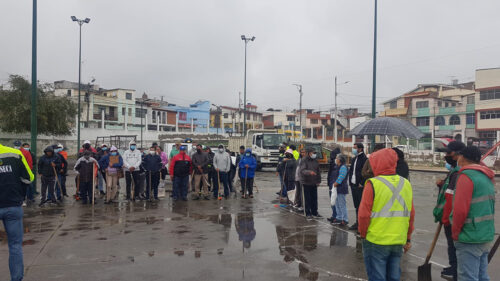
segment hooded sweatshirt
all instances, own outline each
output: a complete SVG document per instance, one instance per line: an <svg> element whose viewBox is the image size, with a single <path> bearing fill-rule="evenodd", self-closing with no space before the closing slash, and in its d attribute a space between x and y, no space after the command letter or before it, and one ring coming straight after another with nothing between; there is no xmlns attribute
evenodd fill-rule
<svg viewBox="0 0 500 281"><path fill-rule="evenodd" d="M388 147L387 149L383 149L371 154L369 161L375 177L382 175L395 175L398 158L396 152ZM358 213L358 230L362 238L365 238L370 224L372 210L374 199L374 189L371 181L367 181L363 193ZM410 240L414 227L415 208L412 200L412 206L407 237Z"/></svg>
<svg viewBox="0 0 500 281"><path fill-rule="evenodd" d="M215 169L219 169L220 172L229 172L231 167L231 159L229 153L227 153L224 148L224 152L220 152L218 148L216 152L215 152L213 164Z"/></svg>
<svg viewBox="0 0 500 281"><path fill-rule="evenodd" d="M458 241L458 237L461 232L467 218L469 212L474 188L474 184L468 176L464 174L459 174L456 185L454 198L453 203L452 233L453 240ZM493 183L495 174L492 170L487 167L483 165L477 164L473 164L462 167L458 173L460 173L465 170L475 170L485 174Z"/></svg>
<svg viewBox="0 0 500 281"><path fill-rule="evenodd" d="M255 171L257 167L257 162L255 158L252 154L252 153L251 149L246 149L246 150L238 164L239 167L240 177L244 179L245 178L254 178L255 176ZM244 167L248 164L248 168Z"/></svg>
<svg viewBox="0 0 500 281"><path fill-rule="evenodd" d="M142 156L140 151L137 148L133 150L129 149L124 152L123 157L123 167L127 170L128 170L132 167L136 168L134 169L138 171L139 171L141 163L142 163ZM134 143L130 142L129 147Z"/></svg>

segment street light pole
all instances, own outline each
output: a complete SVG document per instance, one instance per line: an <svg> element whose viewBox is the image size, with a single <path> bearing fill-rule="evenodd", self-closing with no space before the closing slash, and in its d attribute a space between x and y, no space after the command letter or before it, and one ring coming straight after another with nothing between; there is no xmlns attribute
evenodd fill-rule
<svg viewBox="0 0 500 281"><path fill-rule="evenodd" d="M373 79L372 84L373 82L372 91L372 110L371 115L372 119L375 119L376 115L376 72L377 50L377 0L375 0L374 13L374 37L373 58ZM371 143L371 149L373 152L373 150L375 143L375 136L372 136Z"/></svg>
<svg viewBox="0 0 500 281"><path fill-rule="evenodd" d="M247 67L247 44L249 41L253 41L255 40L255 36L248 38L244 35L241 35L241 38L244 42L245 40L245 50L244 69L244 96L243 109L244 113L243 128L243 136L246 136L246 113L247 109L246 96L246 79L247 73L246 75Z"/></svg>
<svg viewBox="0 0 500 281"><path fill-rule="evenodd" d="M335 76L335 88L334 107L334 141L336 144L338 140L337 123L337 115L338 117L337 110L337 98L338 94L337 89L337 76ZM340 83L342 84L346 84L350 82L348 81L343 82L345 83Z"/></svg>
<svg viewBox="0 0 500 281"><path fill-rule="evenodd" d="M298 84L292 84L296 86L299 92L299 123L300 131L301 135L300 136L302 140L302 98L303 94L302 89L302 85Z"/></svg>
<svg viewBox="0 0 500 281"><path fill-rule="evenodd" d="M78 89L78 109L77 124L78 122L77 131L77 153L80 145L80 133L81 125L80 121L81 109L81 35L82 25L85 23L89 23L91 19L87 18L86 18L82 20L79 19L74 16L71 16L72 21L77 22L79 25L79 68Z"/></svg>
<svg viewBox="0 0 500 281"><path fill-rule="evenodd" d="M31 149L35 158L37 155L37 0L33 0L33 4L32 29L32 65L31 104ZM37 173L34 172L35 178L34 184L36 187L36 177Z"/></svg>

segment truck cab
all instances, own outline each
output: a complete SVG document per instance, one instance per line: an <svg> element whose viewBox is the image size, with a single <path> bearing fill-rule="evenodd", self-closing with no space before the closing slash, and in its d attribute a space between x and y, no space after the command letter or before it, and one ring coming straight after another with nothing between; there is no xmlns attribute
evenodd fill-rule
<svg viewBox="0 0 500 281"><path fill-rule="evenodd" d="M278 164L279 156L279 146L283 143L287 142L287 138L286 135L277 133L255 133L252 137L252 151L255 156L257 160L259 170L263 167L275 166Z"/></svg>

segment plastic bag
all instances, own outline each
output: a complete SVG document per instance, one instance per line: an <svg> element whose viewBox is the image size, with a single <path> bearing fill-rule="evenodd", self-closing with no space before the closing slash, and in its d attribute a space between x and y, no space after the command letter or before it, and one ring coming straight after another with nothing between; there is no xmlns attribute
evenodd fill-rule
<svg viewBox="0 0 500 281"><path fill-rule="evenodd" d="M331 206L334 206L336 202L337 196L337 188L333 187L332 187L331 191L330 202Z"/></svg>
<svg viewBox="0 0 500 281"><path fill-rule="evenodd" d="M289 201L294 202L295 200L296 193L296 189L291 190L287 191L287 196L289 200Z"/></svg>

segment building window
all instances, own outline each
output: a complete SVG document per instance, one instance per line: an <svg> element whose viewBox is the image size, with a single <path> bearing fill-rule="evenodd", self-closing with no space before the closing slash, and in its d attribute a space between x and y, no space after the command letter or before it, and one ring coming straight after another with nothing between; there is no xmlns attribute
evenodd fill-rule
<svg viewBox="0 0 500 281"><path fill-rule="evenodd" d="M318 124L318 119L311 119L310 123L313 124Z"/></svg>
<svg viewBox="0 0 500 281"><path fill-rule="evenodd" d="M246 118L246 120L250 120L250 114L247 113Z"/></svg>
<svg viewBox="0 0 500 281"><path fill-rule="evenodd" d="M452 125L460 125L460 120L459 116L455 115L453 115L450 117L449 124Z"/></svg>
<svg viewBox="0 0 500 281"><path fill-rule="evenodd" d="M428 108L429 102L427 101L420 101L416 102L416 108Z"/></svg>
<svg viewBox="0 0 500 281"><path fill-rule="evenodd" d="M469 114L466 114L466 124L475 124L475 114L473 113Z"/></svg>
<svg viewBox="0 0 500 281"><path fill-rule="evenodd" d="M68 89L67 92L67 97L71 97L71 89Z"/></svg>
<svg viewBox="0 0 500 281"><path fill-rule="evenodd" d="M438 101L437 105L438 103L438 107L442 107L442 101Z"/></svg>
<svg viewBox="0 0 500 281"><path fill-rule="evenodd" d="M187 112L180 112L178 113L179 119L179 120L186 121L187 119Z"/></svg>
<svg viewBox="0 0 500 281"><path fill-rule="evenodd" d="M480 119L500 119L500 110L496 110L498 111L481 111L480 114Z"/></svg>
<svg viewBox="0 0 500 281"><path fill-rule="evenodd" d="M136 118L143 118L145 117L147 113L147 109L144 109L136 108L135 115Z"/></svg>
<svg viewBox="0 0 500 281"><path fill-rule="evenodd" d="M130 107L128 110L128 116L132 116L132 110Z"/></svg>
<svg viewBox="0 0 500 281"><path fill-rule="evenodd" d="M295 117L293 116L287 116L287 121L289 122L293 122L295 119Z"/></svg>
<svg viewBox="0 0 500 281"><path fill-rule="evenodd" d="M496 132L494 131L480 131L479 134L479 138L482 139L495 139L496 137Z"/></svg>
<svg viewBox="0 0 500 281"><path fill-rule="evenodd" d="M500 89L493 89L495 90L481 91L480 94L480 100L487 100L496 99L500 99Z"/></svg>
<svg viewBox="0 0 500 281"><path fill-rule="evenodd" d="M328 120L324 119L322 120L321 121L322 125L327 125L328 123L327 124Z"/></svg>
<svg viewBox="0 0 500 281"><path fill-rule="evenodd" d="M166 121L166 112L162 112L162 123L164 124L168 123Z"/></svg>
<svg viewBox="0 0 500 281"><path fill-rule="evenodd" d="M132 93L126 93L126 99L128 100L132 100Z"/></svg>
<svg viewBox="0 0 500 281"><path fill-rule="evenodd" d="M416 126L429 126L429 117L417 117L416 120Z"/></svg>
<svg viewBox="0 0 500 281"><path fill-rule="evenodd" d="M156 111L153 110L152 113L151 118L152 116L152 123L156 123Z"/></svg>
<svg viewBox="0 0 500 281"><path fill-rule="evenodd" d="M228 113L224 113L223 116L226 120L229 116Z"/></svg>
<svg viewBox="0 0 500 281"><path fill-rule="evenodd" d="M467 104L475 104L475 96L473 95L469 96L467 98Z"/></svg>
<svg viewBox="0 0 500 281"><path fill-rule="evenodd" d="M390 109L396 109L397 107L397 100L393 101L391 101L390 104Z"/></svg>
<svg viewBox="0 0 500 281"><path fill-rule="evenodd" d="M122 108L122 115L125 116L126 112L126 108Z"/></svg>
<svg viewBox="0 0 500 281"><path fill-rule="evenodd" d="M447 102L445 102L445 107L449 107L449 103Z"/></svg>
<svg viewBox="0 0 500 281"><path fill-rule="evenodd" d="M445 125L445 120L443 116L437 116L435 119L435 125L437 126L441 126Z"/></svg>

